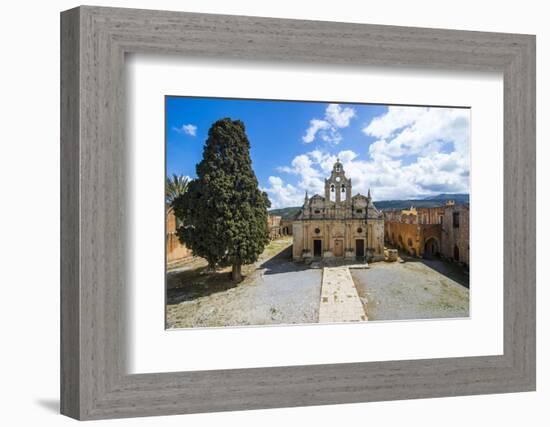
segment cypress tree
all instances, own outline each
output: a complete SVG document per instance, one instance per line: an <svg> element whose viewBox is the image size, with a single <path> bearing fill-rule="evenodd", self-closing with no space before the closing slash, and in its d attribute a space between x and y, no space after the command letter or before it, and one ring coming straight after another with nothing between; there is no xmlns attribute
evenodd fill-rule
<svg viewBox="0 0 550 427"><path fill-rule="evenodd" d="M253 170L250 155L250 144L242 121L225 118L214 123L209 130L201 162L196 165L197 179L190 181L187 192L174 201L175 215L184 220L184 225L177 230L180 240L192 250L194 254L205 258L211 267L220 266L232 266L232 280L238 282L242 280L241 265L255 262L269 241L269 235L267 227L267 213L270 203L266 193L259 190L257 179Z"/></svg>

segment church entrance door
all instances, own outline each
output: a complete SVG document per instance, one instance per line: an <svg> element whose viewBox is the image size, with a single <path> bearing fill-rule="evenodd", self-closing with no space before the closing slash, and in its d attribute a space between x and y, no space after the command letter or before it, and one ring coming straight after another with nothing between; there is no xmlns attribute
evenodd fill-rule
<svg viewBox="0 0 550 427"><path fill-rule="evenodd" d="M355 250L356 257L363 257L365 256L364 247L364 239L356 239L355 243L356 245L356 252Z"/></svg>
<svg viewBox="0 0 550 427"><path fill-rule="evenodd" d="M318 239L316 239L313 241L314 257L320 257L322 253L322 240Z"/></svg>
<svg viewBox="0 0 550 427"><path fill-rule="evenodd" d="M337 257L342 257L343 255L343 240L338 239L334 241L334 256Z"/></svg>

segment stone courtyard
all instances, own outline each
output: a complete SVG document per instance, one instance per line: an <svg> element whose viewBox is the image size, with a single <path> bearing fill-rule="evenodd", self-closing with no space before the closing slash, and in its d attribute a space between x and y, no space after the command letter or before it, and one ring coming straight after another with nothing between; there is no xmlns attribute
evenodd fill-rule
<svg viewBox="0 0 550 427"><path fill-rule="evenodd" d="M167 308L167 328L211 327L278 324L318 323L319 311L319 297L321 290L322 269L290 262L292 237L271 242L255 265L243 267L245 280L237 285L232 284L228 275L229 270L211 274L203 274L207 264L202 262L202 267L192 266L190 270L176 270L168 273Z"/></svg>
<svg viewBox="0 0 550 427"><path fill-rule="evenodd" d="M187 260L184 264L172 267L167 276L167 328L240 326L278 324L335 323L346 322L469 317L469 299L468 278L463 271L441 260L427 260L403 257L399 262L378 262L367 265L358 263L338 264L313 263L309 265L292 261L292 238L284 238L271 242L255 264L243 267L245 280L237 285L230 282L228 270L213 272L207 270L205 261L198 258Z"/></svg>
<svg viewBox="0 0 550 427"><path fill-rule="evenodd" d="M368 315L370 321L387 320L401 320L469 317L469 289L447 276L435 270L421 260L412 260L402 263L387 263L383 262L371 264L368 270L352 270L352 276L364 308ZM437 263L444 264L441 260Z"/></svg>

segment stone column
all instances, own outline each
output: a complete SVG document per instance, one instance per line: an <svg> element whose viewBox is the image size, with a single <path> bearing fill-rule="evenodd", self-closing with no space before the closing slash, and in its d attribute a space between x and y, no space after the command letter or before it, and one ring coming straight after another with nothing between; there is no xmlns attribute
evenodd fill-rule
<svg viewBox="0 0 550 427"><path fill-rule="evenodd" d="M374 248L373 233L373 227L372 223L370 223L367 225L368 229L368 240L370 241L366 242L367 249L368 248Z"/></svg>

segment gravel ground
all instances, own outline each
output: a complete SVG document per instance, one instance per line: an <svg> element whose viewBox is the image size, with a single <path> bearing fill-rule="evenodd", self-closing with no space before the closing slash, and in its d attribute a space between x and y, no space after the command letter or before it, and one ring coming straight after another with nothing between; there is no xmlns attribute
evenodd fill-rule
<svg viewBox="0 0 550 427"><path fill-rule="evenodd" d="M201 283L189 286L182 284L176 289L171 289L168 294L167 321L169 328L210 327L249 325L317 323L318 317L322 270L294 263L290 260L291 248L285 245L283 250L273 257L257 264L256 269L249 274L245 281L236 286L229 284L227 280L211 284Z"/></svg>
<svg viewBox="0 0 550 427"><path fill-rule="evenodd" d="M363 270L350 270L369 320L394 320L448 318L469 317L469 289L463 285L468 283L466 276L460 278L454 270L451 276L454 280L439 272L446 272L447 268L444 262L432 260L428 263L418 260L413 262L397 263L388 263L382 262L372 263L369 269Z"/></svg>

